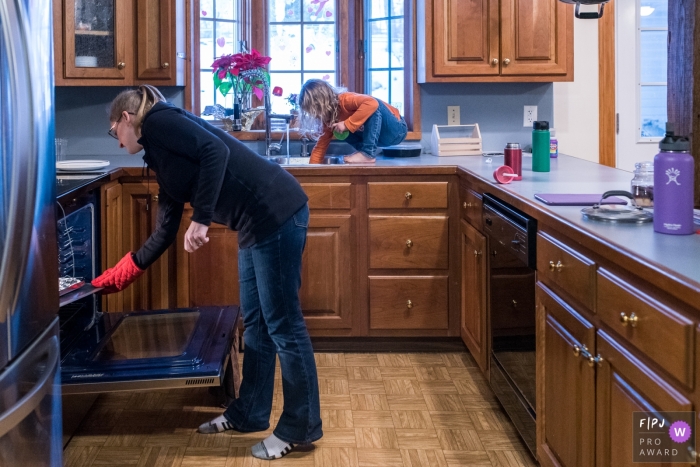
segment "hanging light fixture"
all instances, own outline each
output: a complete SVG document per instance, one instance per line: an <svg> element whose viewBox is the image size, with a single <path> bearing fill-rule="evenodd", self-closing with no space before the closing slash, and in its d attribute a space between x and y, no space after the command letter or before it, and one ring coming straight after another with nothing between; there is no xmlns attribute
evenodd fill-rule
<svg viewBox="0 0 700 467"><path fill-rule="evenodd" d="M602 17L604 10L604 5L610 0L560 0L561 2L576 5L575 10L575 14L576 18L585 19L598 19ZM580 12L579 10L581 4L586 5L599 5L599 8L597 12Z"/></svg>

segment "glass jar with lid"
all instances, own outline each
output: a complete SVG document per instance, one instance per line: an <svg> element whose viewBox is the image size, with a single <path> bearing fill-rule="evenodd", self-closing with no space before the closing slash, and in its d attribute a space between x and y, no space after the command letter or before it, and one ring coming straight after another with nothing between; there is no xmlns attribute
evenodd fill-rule
<svg viewBox="0 0 700 467"><path fill-rule="evenodd" d="M635 163L634 177L631 182L631 191L633 195L634 202L637 206L648 207L653 207L654 173L654 169L653 162L649 161Z"/></svg>

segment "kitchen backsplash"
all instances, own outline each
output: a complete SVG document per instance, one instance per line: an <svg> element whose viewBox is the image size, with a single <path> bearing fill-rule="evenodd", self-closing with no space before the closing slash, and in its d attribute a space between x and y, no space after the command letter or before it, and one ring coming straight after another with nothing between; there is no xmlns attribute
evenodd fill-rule
<svg viewBox="0 0 700 467"><path fill-rule="evenodd" d="M421 84L421 124L423 133L421 144L429 151L432 124L442 125L447 123L447 105L460 105L461 124L479 123L484 151L502 150L507 142L518 142L525 147L531 143L531 128L523 127L523 106L535 104L538 108L538 119L553 122L553 85L549 83L456 83L452 84ZM106 134L109 126L108 108L112 100L123 88L111 87L57 87L55 91L56 99L56 136L68 139L67 157L103 157L118 163L119 156L127 156L116 141ZM183 104L183 89L176 87L162 87L161 91L168 100L179 106ZM346 154L351 149L344 143L334 142L329 152ZM292 141L290 152L297 155L300 151L300 144ZM250 143L256 150L262 152L263 143Z"/></svg>

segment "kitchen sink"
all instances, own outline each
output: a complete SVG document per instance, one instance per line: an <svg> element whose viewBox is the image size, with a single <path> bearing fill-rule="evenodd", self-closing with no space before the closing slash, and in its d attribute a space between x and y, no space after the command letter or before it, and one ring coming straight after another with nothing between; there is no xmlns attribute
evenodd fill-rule
<svg viewBox="0 0 700 467"><path fill-rule="evenodd" d="M276 156L272 156L268 159L281 165L309 165L309 157L298 157ZM344 164L344 156L336 155L332 155L324 157L323 164L332 165L340 165Z"/></svg>

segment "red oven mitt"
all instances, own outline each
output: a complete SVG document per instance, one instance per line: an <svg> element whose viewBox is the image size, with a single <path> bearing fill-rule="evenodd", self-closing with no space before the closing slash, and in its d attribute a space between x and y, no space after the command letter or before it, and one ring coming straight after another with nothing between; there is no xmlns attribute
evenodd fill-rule
<svg viewBox="0 0 700 467"><path fill-rule="evenodd" d="M114 267L108 269L101 275L93 280L91 283L94 287L103 287L101 293L106 294L118 292L123 290L139 277L144 271L137 266L134 261L132 252L128 252Z"/></svg>

